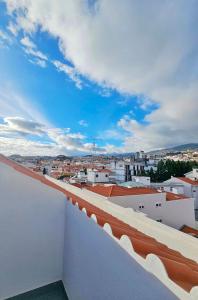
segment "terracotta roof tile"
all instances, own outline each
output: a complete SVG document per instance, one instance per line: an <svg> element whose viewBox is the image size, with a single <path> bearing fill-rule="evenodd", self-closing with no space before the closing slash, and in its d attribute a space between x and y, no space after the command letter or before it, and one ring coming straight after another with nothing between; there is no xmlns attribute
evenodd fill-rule
<svg viewBox="0 0 198 300"><path fill-rule="evenodd" d="M98 224L102 227L105 223L109 223L112 229L112 231L115 237L119 238L123 235L127 235L130 239L134 248L135 252L144 258L151 253L156 254L162 261L165 267L169 277L177 284L184 289L189 292L193 287L198 285L198 264L194 261L187 258L177 251L174 250L159 242L155 239L143 233L97 207L69 192L57 185L48 180L43 176L39 175L28 169L15 163L0 155L0 162L4 163L10 166L20 172L44 183L64 193L70 200L74 205L77 201L80 209L85 208L89 217L93 214L96 215ZM114 188L108 186L108 192Z"/></svg>
<svg viewBox="0 0 198 300"><path fill-rule="evenodd" d="M170 192L166 192L166 200L168 201L181 200L188 199L190 198L186 196L181 194L175 194Z"/></svg>
<svg viewBox="0 0 198 300"><path fill-rule="evenodd" d="M179 230L181 231L188 234L198 237L198 229L195 229L189 226L185 225Z"/></svg>
<svg viewBox="0 0 198 300"><path fill-rule="evenodd" d="M150 194L154 194L159 193L156 189L140 187L132 188L128 188L120 186L115 185L107 186L101 185L97 185L95 186L85 187L89 190L93 192L101 195L106 197L121 196L133 195Z"/></svg>
<svg viewBox="0 0 198 300"><path fill-rule="evenodd" d="M198 186L198 180L193 180L189 178L185 177L176 177L179 179L185 182L195 186Z"/></svg>

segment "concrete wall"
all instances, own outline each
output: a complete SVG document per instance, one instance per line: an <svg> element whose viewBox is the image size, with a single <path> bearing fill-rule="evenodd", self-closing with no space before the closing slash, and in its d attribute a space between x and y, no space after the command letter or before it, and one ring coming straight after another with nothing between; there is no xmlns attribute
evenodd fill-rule
<svg viewBox="0 0 198 300"><path fill-rule="evenodd" d="M65 206L66 201L64 195L54 189L16 171L12 168L0 163L0 299L4 299L30 290L61 279L62 277L63 255Z"/></svg>
<svg viewBox="0 0 198 300"><path fill-rule="evenodd" d="M79 209L68 202L66 212L64 264L64 285L70 300L121 300L135 300L176 299L176 297L151 274L146 271L133 259L110 237L92 219L88 218L86 214L80 211Z"/></svg>

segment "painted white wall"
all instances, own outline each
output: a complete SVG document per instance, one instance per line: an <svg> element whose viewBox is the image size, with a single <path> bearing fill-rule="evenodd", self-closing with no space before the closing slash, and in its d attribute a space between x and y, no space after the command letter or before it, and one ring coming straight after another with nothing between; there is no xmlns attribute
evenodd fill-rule
<svg viewBox="0 0 198 300"><path fill-rule="evenodd" d="M177 194L184 194L184 187L182 186L164 186L164 191L171 192Z"/></svg>
<svg viewBox="0 0 198 300"><path fill-rule="evenodd" d="M132 176L132 181L137 182L139 182L145 185L150 185L150 177L146 176Z"/></svg>
<svg viewBox="0 0 198 300"><path fill-rule="evenodd" d="M66 202L64 194L34 179L20 173L10 167L0 163L0 299L4 299L33 289L58 280L62 279L63 261L64 228L65 208Z"/></svg>
<svg viewBox="0 0 198 300"><path fill-rule="evenodd" d="M194 179L198 180L198 168L193 168L193 170L192 171L185 174L186 177L194 180Z"/></svg>
<svg viewBox="0 0 198 300"><path fill-rule="evenodd" d="M161 223L158 223L145 215L146 214L136 212L132 209L127 209L120 206L107 200L107 198L94 193L87 190L78 188L70 184L59 181L50 177L46 176L49 180L64 188L66 190L71 192L92 204L114 216L133 227L150 236L161 242L166 245L172 249L180 252L185 256L198 262L198 240L193 237L182 232L174 228Z"/></svg>
<svg viewBox="0 0 198 300"><path fill-rule="evenodd" d="M87 180L90 182L95 183L99 183L103 182L101 183L109 182L109 173L107 172L99 172L92 170L88 170L87 173Z"/></svg>
<svg viewBox="0 0 198 300"><path fill-rule="evenodd" d="M173 227L177 229L180 229L184 224L189 226L195 228L195 220L194 203L194 199L192 198L182 200L166 201L166 205L163 207L164 211L162 216L163 220L163 223Z"/></svg>
<svg viewBox="0 0 198 300"><path fill-rule="evenodd" d="M128 208L132 208L140 211L144 213L149 217L155 220L161 220L165 224L173 227L179 230L184 224L192 227L196 227L195 226L194 199L190 198L189 199L170 201L166 201L166 193L158 193L154 194L136 195L129 196L109 197L108 200L123 207ZM160 203L162 206L155 206ZM144 208L140 207L144 205Z"/></svg>
<svg viewBox="0 0 198 300"><path fill-rule="evenodd" d="M193 185L192 185L177 178L173 177L172 177L168 180L164 182L174 182L178 183L178 182L183 184L184 188L184 195L186 195L188 197L193 197L195 199L194 204L194 208L197 209L198 209L198 184L197 186Z"/></svg>
<svg viewBox="0 0 198 300"><path fill-rule="evenodd" d="M176 299L176 297L150 273L147 272L131 257L107 234L93 220L89 218L75 206L68 202L66 211L64 265L64 271L63 282L70 300L120 300L127 300L136 299L140 300L171 299Z"/></svg>
<svg viewBox="0 0 198 300"><path fill-rule="evenodd" d="M125 182L125 162L121 160L119 161L113 161L108 165L108 169L109 169L114 173L111 176L114 180L123 182L124 180Z"/></svg>

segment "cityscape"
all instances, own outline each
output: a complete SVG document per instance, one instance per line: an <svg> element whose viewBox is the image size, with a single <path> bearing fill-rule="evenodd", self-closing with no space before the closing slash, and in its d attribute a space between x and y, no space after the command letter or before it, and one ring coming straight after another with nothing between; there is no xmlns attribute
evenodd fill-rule
<svg viewBox="0 0 198 300"><path fill-rule="evenodd" d="M197 88L198 78L197 35L198 5L197 1L170 0L163 2L153 0L149 1L127 0L122 1L106 0L38 0L1 0L0 5L0 252L0 300L159 300L198 300L198 121Z"/></svg>

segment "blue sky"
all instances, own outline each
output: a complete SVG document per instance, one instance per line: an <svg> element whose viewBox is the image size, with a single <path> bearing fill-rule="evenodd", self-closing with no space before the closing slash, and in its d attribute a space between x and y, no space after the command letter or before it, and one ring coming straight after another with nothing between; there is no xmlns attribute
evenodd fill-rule
<svg viewBox="0 0 198 300"><path fill-rule="evenodd" d="M181 116L176 107L183 109L182 117L185 123L194 116L196 101L194 97L196 90L197 74L192 65L192 61L198 63L194 53L197 46L194 42L194 36L189 38L188 33L191 29L190 15L193 9L190 1L186 11L186 23L180 17L180 11L186 4L175 1L176 12L173 19L170 18L170 26L165 33L163 21L155 20L160 25L157 33L153 23L149 31L150 38L144 46L144 34L140 27L145 26L150 15L147 11L147 5L140 16L137 1L124 1L122 8L126 26L122 27L122 16L115 15L113 23L105 16L111 13L111 1L93 1L90 9L90 1L76 1L75 5L70 1L57 0L56 5L51 1L41 1L30 6L28 2L9 0L0 2L0 152L7 154L19 153L24 154L83 154L92 152L92 142L97 143L97 152L121 152L153 149L181 143L196 141L197 124L180 125ZM171 7L156 5L156 0L153 4L165 17ZM185 29L183 35L173 40L171 33L179 34L179 27ZM179 48L187 38L190 45L180 52ZM136 23L131 23L129 12L137 18ZM193 105L191 110L186 109L187 100ZM46 10L50 15L45 20ZM189 85L189 73L191 77L191 85Z"/></svg>

